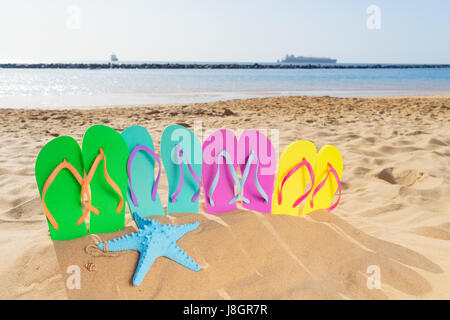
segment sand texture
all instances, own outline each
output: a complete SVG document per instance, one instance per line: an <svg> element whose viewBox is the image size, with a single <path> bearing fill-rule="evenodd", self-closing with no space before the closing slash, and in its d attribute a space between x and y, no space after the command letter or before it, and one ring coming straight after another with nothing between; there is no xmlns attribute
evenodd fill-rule
<svg viewBox="0 0 450 320"><path fill-rule="evenodd" d="M100 109L54 110L24 110L0 109L0 299L91 299L95 298L116 299L305 299L450 299L450 96L420 96L414 97L342 98L320 97L279 97L183 105L128 107ZM137 252L127 251L112 257L97 255L95 250L86 250L90 245L137 230L127 208L125 229L114 233L88 236L65 242L54 242L50 238L34 176L34 165L38 152L49 140L59 135L71 135L80 143L86 129L93 124L107 124L120 132L129 126L138 124L146 127L152 136L158 153L161 134L165 126L176 123L186 125L204 139L213 129L228 128L238 133L246 129L265 130L280 152L290 143L302 139L313 141L318 149L325 144L335 145L341 152L344 162L342 202L334 212L317 211L305 217L263 214L246 210L239 204L237 210L226 214L210 215L205 213L203 194L200 203L200 214L178 214L155 218L161 222L178 224L199 221L200 227L177 242L203 268L199 273L192 272L165 258L158 258L140 287L132 287L131 282L139 256ZM79 266L81 273L81 288L72 290L65 286L71 275L66 272L71 265ZM381 288L369 289L372 277L369 269L379 268ZM163 205L167 205L167 182L163 171L159 191ZM84 266L92 262L97 270L90 272Z"/></svg>

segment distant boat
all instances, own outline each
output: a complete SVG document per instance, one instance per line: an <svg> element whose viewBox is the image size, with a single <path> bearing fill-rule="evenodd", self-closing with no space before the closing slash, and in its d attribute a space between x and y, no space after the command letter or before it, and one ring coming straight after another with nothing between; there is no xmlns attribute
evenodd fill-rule
<svg viewBox="0 0 450 320"><path fill-rule="evenodd" d="M118 62L119 60L116 55L116 54L113 53L111 56L111 62Z"/></svg>
<svg viewBox="0 0 450 320"><path fill-rule="evenodd" d="M337 61L337 59L333 59L326 57L306 57L302 56L286 55L286 57L280 61L281 60L276 61L279 63L326 63L335 64Z"/></svg>

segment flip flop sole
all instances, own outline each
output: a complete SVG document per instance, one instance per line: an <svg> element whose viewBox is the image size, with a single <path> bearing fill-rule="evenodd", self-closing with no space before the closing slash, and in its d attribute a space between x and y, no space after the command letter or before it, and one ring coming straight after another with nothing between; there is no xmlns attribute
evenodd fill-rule
<svg viewBox="0 0 450 320"><path fill-rule="evenodd" d="M236 209L236 203L228 204L235 197L235 183L229 166L223 156L219 161L219 165L217 163L217 157L224 149L228 154L232 163L235 171L237 171L237 139L234 133L230 130L222 129L211 134L203 143L203 158L202 181L205 197L205 208L207 213L221 213L231 211ZM217 173L218 166L219 166L219 177L218 181L212 196L214 203L212 207L210 196L210 190Z"/></svg>
<svg viewBox="0 0 450 320"><path fill-rule="evenodd" d="M202 147L199 140L191 130L179 125L170 125L164 129L161 139L161 156L165 170L169 188L168 203L167 213L181 213L185 212L198 213L199 205L199 198L192 202L192 198L200 187L192 176L188 166L183 155L182 165L184 177L184 182L181 191L176 198L175 202L171 201L171 196L177 190L181 175L180 168L177 157L175 145L177 145L184 150L185 154L197 176L201 179L202 167Z"/></svg>
<svg viewBox="0 0 450 320"><path fill-rule="evenodd" d="M277 166L277 159L275 150L270 140L264 135L258 131L254 130L249 130L242 133L238 142L238 161L242 175L245 169L247 160L252 149L259 160L259 166L257 176L260 185L268 197L267 204L258 190L254 179L257 166L255 160L250 166L250 170L247 179L244 184L242 192L244 197L250 200L249 204L242 202L242 206L248 209L270 214L271 210L273 190L274 186L275 174Z"/></svg>
<svg viewBox="0 0 450 320"><path fill-rule="evenodd" d="M155 200L152 200L152 192L154 183L156 178L155 173L155 160L151 155L144 151L139 151L136 154L131 165L130 173L133 190L135 194L138 206L134 205L130 191L130 186L128 182L127 195L127 202L131 213L138 212L140 216L144 217L156 215L164 215L163 207L158 192L156 195ZM153 151L154 151L154 145L151 137L148 131L143 126L131 126L121 133L122 136L127 145L130 155L137 145L145 146Z"/></svg>
<svg viewBox="0 0 450 320"><path fill-rule="evenodd" d="M50 235L52 240L69 240L81 237L88 234L85 222L83 222L79 225L76 224L78 220L83 214L83 210L81 202L81 185L70 171L66 169L62 169L55 178L47 190L45 200L48 209L58 224L59 228L55 229L47 219ZM35 169L35 176L39 191L42 199L43 188L48 178L58 165L62 163L64 159L73 166L82 178L84 173L81 151L77 142L71 137L65 136L61 136L50 141L42 148L36 160Z"/></svg>
<svg viewBox="0 0 450 320"><path fill-rule="evenodd" d="M124 202L127 190L127 176L126 167L129 154L127 146L121 135L112 128L102 125L95 125L87 129L83 138L82 149L82 156L86 172L90 172L91 167L94 161L99 154L101 147L106 157L108 174L115 183L120 189ZM101 160L90 183L92 206L99 210L99 215L90 212L90 233L102 233L113 232L124 228L125 218L125 206L123 205L119 213L115 212L121 198L109 184L106 179L104 173L104 160Z"/></svg>
<svg viewBox="0 0 450 320"><path fill-rule="evenodd" d="M318 154L314 171L315 177L315 189L325 178L328 172L328 163L330 163L335 169L340 179L341 179L343 170L343 162L342 157L339 151L335 146L327 145L322 147ZM319 209L328 209L332 202L334 195L338 189L338 185L333 175L330 175L324 185L314 197L313 203L315 207L311 207L312 192L308 197L301 213L302 216Z"/></svg>
<svg viewBox="0 0 450 320"><path fill-rule="evenodd" d="M281 203L279 203L279 199L281 184L285 176L298 164L304 159L309 162L313 169L315 165L317 152L314 143L303 140L292 143L285 148L280 158L279 165L275 179L275 184L272 201L272 214L283 214L295 216L298 216L301 206L299 205L295 207L293 206L297 199L301 197L306 191L306 187L311 180L308 169L304 166L291 175L285 182L282 189Z"/></svg>

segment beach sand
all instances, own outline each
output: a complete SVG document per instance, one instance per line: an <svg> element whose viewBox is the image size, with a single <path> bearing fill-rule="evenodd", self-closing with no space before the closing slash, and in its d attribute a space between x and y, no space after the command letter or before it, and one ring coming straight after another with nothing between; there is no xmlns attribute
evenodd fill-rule
<svg viewBox="0 0 450 320"><path fill-rule="evenodd" d="M25 299L117 298L154 299L304 299L450 299L450 96L420 96L413 97L342 98L320 97L279 97L196 104L67 110L0 110L0 298ZM133 288L131 281L139 256L137 252L124 252L113 257L96 255L94 251L85 250L89 245L136 230L127 208L126 229L115 233L88 236L67 242L51 242L34 175L34 163L40 149L50 140L59 135L71 135L80 143L86 129L93 124L107 124L120 132L131 125L143 125L150 131L159 154L159 139L165 126L176 123L183 124L204 137L215 128L266 130L280 152L290 143L302 139L310 140L319 148L326 144L335 145L341 152L344 162L342 203L331 213L316 211L306 217L262 214L241 209L226 214L210 215L205 213L203 195L200 204L200 214L178 214L155 218L159 221L178 224L200 221L200 227L177 242L203 269L199 272L193 272L165 258L159 258L151 268L141 286ZM81 289L69 289L65 284L72 279L67 270L72 265L79 266L81 273ZM167 182L163 175L159 190L163 205L167 204ZM373 286L373 271L379 270L380 287ZM84 266L90 262L95 264L97 271L89 272Z"/></svg>

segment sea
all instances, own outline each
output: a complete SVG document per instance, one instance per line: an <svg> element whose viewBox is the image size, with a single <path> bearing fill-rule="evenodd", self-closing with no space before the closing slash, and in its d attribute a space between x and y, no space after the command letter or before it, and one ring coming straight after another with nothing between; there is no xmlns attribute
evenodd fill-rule
<svg viewBox="0 0 450 320"><path fill-rule="evenodd" d="M85 69L0 69L0 108L83 108L156 104L180 104L260 97L295 96L299 95L345 97L425 95L430 94L450 94L450 68L426 68L394 69L384 68L382 69L99 69L95 70Z"/></svg>

